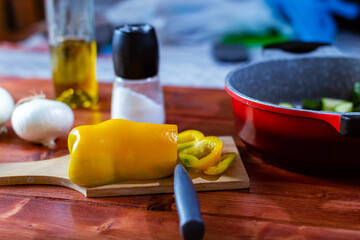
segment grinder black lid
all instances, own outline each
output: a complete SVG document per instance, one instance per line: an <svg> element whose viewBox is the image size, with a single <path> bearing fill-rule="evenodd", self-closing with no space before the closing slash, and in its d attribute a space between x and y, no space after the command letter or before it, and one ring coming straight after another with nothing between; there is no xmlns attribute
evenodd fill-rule
<svg viewBox="0 0 360 240"><path fill-rule="evenodd" d="M148 24L128 24L122 25L114 29L112 43L112 50L113 60L116 76L127 79L143 79L155 76L158 72L159 62L159 52L156 34L154 28Z"/></svg>

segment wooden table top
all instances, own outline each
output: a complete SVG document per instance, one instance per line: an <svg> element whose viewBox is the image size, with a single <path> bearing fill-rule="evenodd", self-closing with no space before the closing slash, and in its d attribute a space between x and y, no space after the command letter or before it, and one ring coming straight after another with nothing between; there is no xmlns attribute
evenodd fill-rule
<svg viewBox="0 0 360 240"><path fill-rule="evenodd" d="M245 146L235 135L235 128L230 98L224 90L168 87L164 87L167 123L178 124L180 131L188 129L198 129L208 135L232 135L235 139L251 182L249 189L229 191L198 192L202 215L206 225L205 239L360 239L360 178L330 178L309 176L291 172L269 165L260 158L247 152ZM178 223L174 194L163 194L98 198L87 198L80 193L63 187L35 185L25 186L0 186L0 239L157 239L181 239ZM67 153L66 136L60 138L57 142L57 148L52 150L25 142L16 137L8 122L9 132L0 136L0 162L30 161L60 156ZM96 123L110 118L111 84L100 84L100 101L98 110L75 110L75 126L83 124ZM31 90L44 92L52 97L51 82L44 80L25 80L0 77L0 86L6 88L16 100L28 95Z"/></svg>

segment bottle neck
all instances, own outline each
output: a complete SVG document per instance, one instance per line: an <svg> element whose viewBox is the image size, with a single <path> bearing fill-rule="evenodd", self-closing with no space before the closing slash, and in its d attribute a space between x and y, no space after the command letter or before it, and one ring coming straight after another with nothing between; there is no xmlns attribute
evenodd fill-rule
<svg viewBox="0 0 360 240"><path fill-rule="evenodd" d="M134 84L147 83L159 81L159 79L158 75L155 75L155 76L142 79L128 79L116 76L115 81L117 82L121 82L125 83L126 82L128 84Z"/></svg>

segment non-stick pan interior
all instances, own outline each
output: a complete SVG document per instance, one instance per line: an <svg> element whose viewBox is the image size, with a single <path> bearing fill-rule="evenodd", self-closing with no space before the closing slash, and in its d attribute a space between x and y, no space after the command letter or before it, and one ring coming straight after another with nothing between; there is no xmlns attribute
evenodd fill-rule
<svg viewBox="0 0 360 240"><path fill-rule="evenodd" d="M280 102L301 103L305 98L314 99L319 99L322 97L328 97L344 99L349 99L351 90L353 83L360 80L360 59L349 57L317 57L313 58L306 58L286 60L277 60L260 62L248 65L248 66L234 71L228 76L227 83L228 87L232 90L243 96L252 98L258 100L276 104Z"/></svg>

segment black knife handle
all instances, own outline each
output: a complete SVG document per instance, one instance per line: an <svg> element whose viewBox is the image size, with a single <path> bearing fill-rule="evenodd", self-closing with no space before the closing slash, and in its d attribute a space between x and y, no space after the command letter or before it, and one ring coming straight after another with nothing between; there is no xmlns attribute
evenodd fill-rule
<svg viewBox="0 0 360 240"><path fill-rule="evenodd" d="M199 203L195 189L191 180L183 166L179 164L175 167L174 180L174 187L175 199L179 218L180 224L180 231L183 239L188 240L195 240L202 239L204 235L205 229L205 225L201 215Z"/></svg>

